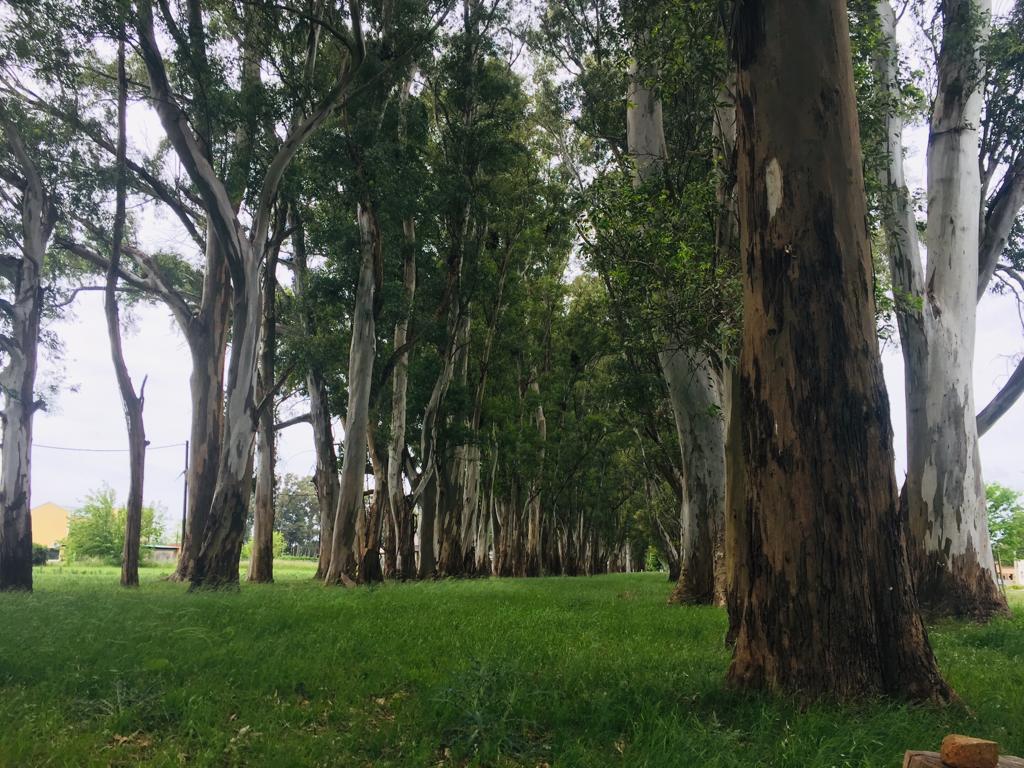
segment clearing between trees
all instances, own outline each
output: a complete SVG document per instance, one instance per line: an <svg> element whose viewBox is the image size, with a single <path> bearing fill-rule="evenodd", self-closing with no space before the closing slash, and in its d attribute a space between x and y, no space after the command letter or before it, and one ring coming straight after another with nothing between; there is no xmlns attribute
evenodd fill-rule
<svg viewBox="0 0 1024 768"><path fill-rule="evenodd" d="M943 675L964 702L944 709L870 698L850 707L822 703L804 707L784 696L731 691L724 682L731 653L722 642L728 622L724 608L667 606L672 586L661 574L608 575L591 578L493 579L392 584L360 590L328 590L312 579L316 563L286 560L275 563L276 584L243 586L240 593L187 594L185 585L164 580L167 569L142 568L140 590L120 590L113 567L48 567L37 571L35 593L7 595L0 630L0 765L493 766L858 766L898 766L905 748L936 748L945 733L964 732L999 741L1005 753L1024 754L1024 591L1010 590L1012 617L983 624L947 621L929 628Z"/></svg>

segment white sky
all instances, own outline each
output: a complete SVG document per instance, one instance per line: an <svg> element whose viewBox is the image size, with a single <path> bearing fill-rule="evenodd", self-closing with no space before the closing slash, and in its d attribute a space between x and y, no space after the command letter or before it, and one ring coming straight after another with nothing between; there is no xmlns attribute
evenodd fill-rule
<svg viewBox="0 0 1024 768"><path fill-rule="evenodd" d="M49 501L75 509L89 492L107 483L123 500L128 490L128 453L60 451L42 446L121 450L127 445L126 428L110 357L100 293L84 293L76 301L74 316L51 327L62 339L65 347L63 366L64 389L49 410L36 414L32 476L33 506ZM147 375L145 421L151 447L182 443L189 437L190 410L188 382L191 362L186 343L163 305L135 308L133 328L125 335L125 354L136 385ZM976 405L980 411L1007 379L1024 348L1015 302L1008 296L987 296L979 307L975 369ZM1024 490L1021 437L1024 433L1024 403L1017 403L981 441L984 478ZM171 533L180 525L183 485L184 445L147 452L145 499L162 507ZM905 419L902 359L899 349L891 346L882 353L891 403L898 479L902 482L905 464ZM302 423L279 434L278 473L311 474L315 465L311 427ZM133 108L130 122L131 144L151 153L163 136L154 114ZM920 126L907 131L907 174L910 187L922 187L926 133ZM179 236L164 222L149 216L140 227L151 250L174 244ZM44 363L41 384L54 373L54 365ZM1007 2L996 0L997 13Z"/></svg>

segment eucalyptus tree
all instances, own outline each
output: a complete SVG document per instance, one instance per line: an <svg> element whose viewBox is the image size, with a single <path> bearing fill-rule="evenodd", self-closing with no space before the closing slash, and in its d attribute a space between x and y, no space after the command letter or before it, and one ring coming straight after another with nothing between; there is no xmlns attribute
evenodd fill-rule
<svg viewBox="0 0 1024 768"><path fill-rule="evenodd" d="M292 239L292 259L294 307L299 319L296 325L301 329L291 345L287 336L282 340L285 350L292 350L299 359L296 366L309 401L316 465L313 483L315 488L319 510L318 564L315 578L322 579L329 565L330 551L339 486L337 460L335 449L325 356L322 352L323 344L334 341L316 309L316 280L311 271L307 248L306 225L303 213L297 208L291 217Z"/></svg>
<svg viewBox="0 0 1024 768"><path fill-rule="evenodd" d="M40 327L43 309L43 281L47 248L57 217L51 190L28 146L9 104L0 104L0 122L4 131L5 159L0 166L2 214L5 233L2 257L4 290L11 298L3 298L0 304L3 331L0 335L0 350L5 358L0 376L4 402L2 418L2 467L0 471L0 591L32 589L31 479L32 426L35 413L43 404L36 397L36 381Z"/></svg>
<svg viewBox="0 0 1024 768"><path fill-rule="evenodd" d="M905 177L903 133L907 91L914 87L901 70L894 10L889 2L879 2L876 9L881 41L874 61L880 87L888 97L885 134L887 163L881 170L884 225L906 376L908 467L903 497L910 523L911 563L921 606L932 613L985 617L1008 610L996 583L988 531L978 438L1020 395L1020 375L1015 373L990 406L976 416L973 388L973 362L977 306L996 273L1012 283L1015 272L1005 257L1024 199L1024 143L1021 139L1020 75L1019 34L1024 15L1018 3L1010 19L996 23L996 36L990 40L989 4L964 1L941 4L935 67L936 84L931 99L927 161L926 264L922 262L917 223Z"/></svg>
<svg viewBox="0 0 1024 768"><path fill-rule="evenodd" d="M551 3L540 34L544 50L576 75L564 92L578 104L577 128L606 150L589 161L598 168L596 180L580 187L587 215L582 227L588 266L600 273L626 327L636 329L625 349L636 365L657 371L663 380L662 389L674 417L676 455L666 476L679 497L679 539L673 546L680 573L679 588L672 599L681 602L709 602L722 597L721 559L726 477L721 382L727 347L723 340L735 326L736 294L730 272L734 267L720 258L716 222L729 214L715 195L719 171L716 164L717 103L726 78L724 39L716 3L699 2L610 4L568 1ZM655 435L653 414L648 414L646 432Z"/></svg>
<svg viewBox="0 0 1024 768"><path fill-rule="evenodd" d="M235 137L246 161L236 165L240 178L216 171L204 143L191 126L189 103L177 97L157 36L152 5L143 2L138 8L136 23L139 48L149 79L149 90L169 142L185 169L211 226L212 238L223 252L232 288L232 352L226 376L225 419L214 497L191 579L194 587L235 584L243 529L249 501L249 481L256 419L270 401L266 394L257 402L255 389L262 310L259 273L268 253L278 247L285 233L279 193L283 175L304 143L359 89L371 89L384 73L399 67L428 38L434 24L430 6L417 3L391 5L378 21L404 34L383 58L375 48L382 36L366 37L363 5L353 2L347 15L330 7L318 8L319 14L285 12L276 6L247 5L230 15L238 23L241 53L237 61L241 98L265 107L245 113ZM274 112L270 86L259 75L265 65L282 73L282 87L273 88L274 95L295 95L294 107ZM192 2L186 24L189 34L201 39L196 49L200 57L208 57L210 50L198 5ZM300 45L274 45L280 31L306 24L318 24L329 33L321 36L299 34ZM178 19L161 5L161 19L171 39L188 39ZM245 203L249 227L239 217L238 200Z"/></svg>
<svg viewBox="0 0 1024 768"><path fill-rule="evenodd" d="M738 194L744 297L744 329L740 368L743 501L739 528L748 534L733 564L733 585L743 596L729 678L738 685L844 697L883 693L918 699L948 699L951 693L939 674L913 592L897 500L890 427L875 326L871 255L865 225L865 201L845 1L802 3L800 15L780 0L743 4L734 20L733 50L738 66Z"/></svg>
<svg viewBox="0 0 1024 768"><path fill-rule="evenodd" d="M84 19L81 24L68 25L75 14L59 4L11 4L0 23L0 198L0 363L0 387L3 396L0 494L0 590L31 589L31 466L33 421L36 412L47 405L37 378L41 346L59 348L59 340L45 333L43 321L59 315L79 291L66 295L66 287L77 281L78 268L52 250L54 235L73 211L89 217L99 216L97 190L103 188L103 172L94 149L30 99L23 98L21 79L29 72L39 73L41 82L61 82L69 75L65 62L67 49L85 45L98 30L94 19ZM34 46L30 42L51 40L59 29L65 46Z"/></svg>
<svg viewBox="0 0 1024 768"><path fill-rule="evenodd" d="M692 221L706 214L699 206L711 207L706 200L696 203L672 192L675 186L710 186L717 99L724 79L724 44L716 7L697 1L675 9L682 21L677 27L660 25L655 33L649 32L647 14L626 13L624 21L632 30L634 62L630 65L626 117L627 150L632 161L633 185L641 192L661 192L675 208L682 208L682 237L673 245L700 266L702 261L713 269L718 255L714 248L713 230L702 234ZM672 601L684 603L708 603L723 599L722 559L726 475L724 425L722 419L722 390L719 335L711 325L711 344L695 335L680 315L693 309L684 305L660 345L657 358L667 386L682 455L680 466L682 474L680 577ZM675 147L687 158L671 177L665 175L669 159L660 89L668 90L673 114ZM685 56L662 56L651 63L650 48L662 50L669 39L685 43ZM672 83L686 82L685 91L672 93ZM694 328L698 329L708 320L700 318ZM703 164L691 158L703 154Z"/></svg>
<svg viewBox="0 0 1024 768"><path fill-rule="evenodd" d="M143 501L146 441L143 415L145 379L136 393L125 358L122 344L117 290L126 223L126 203L127 191L125 162L127 150L127 112L128 94L124 26L123 22L118 25L118 36L116 65L117 89L117 132L115 156L115 209L113 225L111 254L107 269L104 302L111 355L125 416L129 446L130 481L125 511L125 526L120 581L122 586L139 586L138 572L143 521Z"/></svg>

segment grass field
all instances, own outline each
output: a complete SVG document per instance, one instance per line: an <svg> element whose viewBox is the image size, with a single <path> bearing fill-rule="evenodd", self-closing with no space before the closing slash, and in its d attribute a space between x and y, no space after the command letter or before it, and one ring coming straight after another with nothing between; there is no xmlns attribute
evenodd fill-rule
<svg viewBox="0 0 1024 768"><path fill-rule="evenodd" d="M381 766L784 766L898 766L904 748L935 748L944 733L955 731L996 739L1011 753L1024 753L1024 593L1017 594L1015 618L982 626L946 623L931 633L942 667L966 705L941 710L871 700L856 706L818 705L805 710L787 699L731 692L722 684L729 656L722 642L726 621L721 609L667 607L669 586L661 575L619 575L578 579L490 580L389 585L373 589L327 590L310 581L310 564L278 563L276 584L243 587L240 593L187 595L183 586L159 580L165 571L146 568L138 591L119 590L115 568L48 567L38 570L35 594L0 596L0 765Z"/></svg>

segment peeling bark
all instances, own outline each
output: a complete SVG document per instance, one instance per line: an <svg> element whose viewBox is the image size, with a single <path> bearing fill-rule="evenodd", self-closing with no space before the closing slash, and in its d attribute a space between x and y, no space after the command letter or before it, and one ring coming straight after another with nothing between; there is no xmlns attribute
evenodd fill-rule
<svg viewBox="0 0 1024 768"><path fill-rule="evenodd" d="M784 690L806 697L888 694L915 699L948 700L952 693L940 677L913 594L897 503L889 414L875 330L871 259L865 226L865 204L846 6L841 0L802 3L798 14L783 0L743 2L736 17L734 50L738 63L738 182L745 321L739 385L744 497L742 547L732 565L738 575L731 588L743 588L729 680L738 686ZM778 166L778 206L770 205L767 168Z"/></svg>
<svg viewBox="0 0 1024 768"><path fill-rule="evenodd" d="M710 604L721 598L720 590L716 590L716 553L724 520L725 478L724 430L717 414L721 404L717 376L707 356L672 343L658 355L674 417L681 456L682 492L680 514L682 538L679 554L679 580L669 602L691 604ZM634 167L634 183L638 187L659 182L668 156L664 132L661 101L645 83L635 64L630 71L627 116L627 144Z"/></svg>
<svg viewBox="0 0 1024 768"><path fill-rule="evenodd" d="M376 267L380 258L380 236L375 211L364 203L359 205L357 213L361 238L361 260L352 325L352 337L349 360L348 385L349 389L348 408L345 424L344 454L341 474L340 491L334 525L330 563L325 578L327 584L349 584L348 570L353 557L357 520L363 513L363 492L365 476L369 403L376 340L375 333L374 304Z"/></svg>
<svg viewBox="0 0 1024 768"><path fill-rule="evenodd" d="M316 463L314 479L320 514L320 534L318 564L315 579L322 580L326 574L330 560L330 550L339 489L338 471L326 383L318 364L312 363L306 375L306 387L310 402L310 421L312 426ZM296 216L290 224L295 230L292 240L293 247L294 285L296 297L300 302L308 298L308 285L309 275L304 226ZM316 334L316 322L311 307L304 306L302 323L306 337L312 339Z"/></svg>
<svg viewBox="0 0 1024 768"><path fill-rule="evenodd" d="M47 245L55 223L55 214L43 182L15 125L0 110L0 119L10 151L21 167L25 182L21 192L22 256L18 261L13 282L14 296L8 311L11 334L0 336L0 349L7 360L0 372L0 381L4 402L0 428L2 435L0 475L0 591L32 590L31 463L33 417L38 407L34 387L37 370L39 333L43 298L41 276Z"/></svg>
<svg viewBox="0 0 1024 768"><path fill-rule="evenodd" d="M269 583L273 581L273 532L275 516L274 499L276 463L276 440L274 399L276 350L276 274L278 255L274 249L268 254L264 269L261 335L257 395L264 406L258 416L258 431L257 436L258 458L255 493L254 522L251 559L249 565L248 582Z"/></svg>
<svg viewBox="0 0 1024 768"><path fill-rule="evenodd" d="M908 520L909 552L918 600L927 614L985 617L1008 610L996 584L989 537L973 395L973 366L979 254L981 183L978 159L982 93L973 73L977 63L973 13L987 11L987 5L957 0L944 4L944 40L939 56L939 85L931 119L928 160L927 274L922 267L917 231L903 172L902 119L895 110L887 118L888 159L884 216L906 375L908 470L902 498ZM877 4L887 48L875 63L881 79L895 98L897 87L895 17L889 1Z"/></svg>

